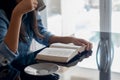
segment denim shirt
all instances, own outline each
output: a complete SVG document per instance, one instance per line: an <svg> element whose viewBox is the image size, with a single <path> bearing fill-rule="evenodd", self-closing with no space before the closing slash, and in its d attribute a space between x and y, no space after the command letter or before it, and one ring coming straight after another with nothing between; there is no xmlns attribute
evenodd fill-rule
<svg viewBox="0 0 120 80"><path fill-rule="evenodd" d="M49 31L48 33L47 29L43 26L40 15L37 15L38 27L39 30L42 35L44 35L45 38L43 39L41 39L36 36L35 35L31 29L30 30L29 18L27 18L27 14L26 13L23 17L23 21L26 26L25 28L27 32L28 35L26 36L27 40L27 43L25 43L21 41L19 41L18 50L16 53L12 52L4 42L4 39L8 29L9 25L9 20L8 20L4 11L0 9L0 66L2 65L6 65L13 61L16 57L20 56L24 56L24 55L28 54L29 50L30 50L30 46L32 41L32 39L34 39L41 44L48 46L49 44L49 39L53 34L52 35ZM12 36L11 37L12 39Z"/></svg>

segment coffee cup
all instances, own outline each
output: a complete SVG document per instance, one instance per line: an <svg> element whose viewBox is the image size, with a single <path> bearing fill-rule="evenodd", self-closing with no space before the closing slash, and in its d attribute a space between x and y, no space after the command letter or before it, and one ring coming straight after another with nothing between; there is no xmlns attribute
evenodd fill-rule
<svg viewBox="0 0 120 80"><path fill-rule="evenodd" d="M38 11L43 11L41 10L45 9L46 6L43 0L38 0L38 5L36 9Z"/></svg>

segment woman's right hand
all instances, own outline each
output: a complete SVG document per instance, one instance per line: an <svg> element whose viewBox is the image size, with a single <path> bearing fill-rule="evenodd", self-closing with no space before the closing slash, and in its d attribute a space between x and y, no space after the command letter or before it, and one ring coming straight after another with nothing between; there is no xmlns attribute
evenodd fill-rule
<svg viewBox="0 0 120 80"><path fill-rule="evenodd" d="M19 37L21 24L22 20L22 16L26 13L27 13L36 9L38 3L37 0L15 0L20 2L18 2L18 3L12 12L11 18L9 26L9 28L6 35L4 40L9 49L13 52L16 53L18 49Z"/></svg>
<svg viewBox="0 0 120 80"><path fill-rule="evenodd" d="M19 2L18 3L14 9L14 12L15 10L18 14L22 14L22 15L31 11L35 10L37 8L38 2L37 0L22 0Z"/></svg>

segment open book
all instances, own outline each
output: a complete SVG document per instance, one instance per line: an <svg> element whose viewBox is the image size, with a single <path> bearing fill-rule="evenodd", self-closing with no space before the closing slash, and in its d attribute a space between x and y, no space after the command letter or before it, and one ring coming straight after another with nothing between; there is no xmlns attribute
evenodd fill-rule
<svg viewBox="0 0 120 80"><path fill-rule="evenodd" d="M74 57L78 54L79 54L85 50L85 46L77 46L71 43L69 44L58 43L54 43L50 45L51 46L44 49L40 52L37 54L36 59L40 60L51 61L56 62L60 62L67 63L68 62Z"/></svg>

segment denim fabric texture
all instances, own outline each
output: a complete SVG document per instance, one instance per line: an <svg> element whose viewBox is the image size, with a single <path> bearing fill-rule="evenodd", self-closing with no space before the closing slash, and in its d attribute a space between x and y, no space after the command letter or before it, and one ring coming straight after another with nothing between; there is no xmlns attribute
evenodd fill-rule
<svg viewBox="0 0 120 80"><path fill-rule="evenodd" d="M6 14L1 8L0 10L0 58L1 56L0 61L0 80L14 80L16 76L17 75L18 75L24 72L24 68L30 64L36 63L35 62L35 56L41 49L37 51L31 53L30 51L30 47L33 39L34 39L39 43L44 45L47 46L49 45L48 40L49 42L49 38L54 34L51 34L51 33L47 31L46 27L43 26L42 21L40 15L37 15L38 27L38 28L40 32L44 37L44 39L41 39L37 37L31 29L30 20L28 19L32 18L26 14L24 15L22 19L24 24L25 24L26 37L27 43L20 41L19 42L18 47L18 51L15 53L12 52L5 43L4 40L6 34L9 27L9 21L6 16ZM6 73L4 74L1 73ZM5 62L7 63L4 63Z"/></svg>

